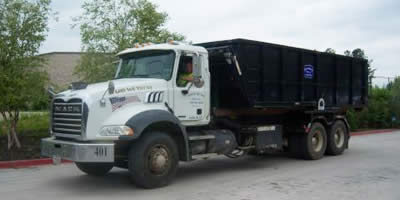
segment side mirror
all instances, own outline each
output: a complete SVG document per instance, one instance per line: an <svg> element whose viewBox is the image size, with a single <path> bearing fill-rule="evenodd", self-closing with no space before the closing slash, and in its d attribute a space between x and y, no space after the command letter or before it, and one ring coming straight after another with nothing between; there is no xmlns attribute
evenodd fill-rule
<svg viewBox="0 0 400 200"><path fill-rule="evenodd" d="M204 80L200 77L194 77L193 79L193 83L195 86L195 87L199 88L203 87L204 83Z"/></svg>
<svg viewBox="0 0 400 200"><path fill-rule="evenodd" d="M195 87L200 88L204 85L204 81L202 79L202 70L201 57L200 55L197 55L193 56L193 82L195 86Z"/></svg>
<svg viewBox="0 0 400 200"><path fill-rule="evenodd" d="M47 92L48 90L48 94L51 99L56 95L56 93L53 86L49 86Z"/></svg>

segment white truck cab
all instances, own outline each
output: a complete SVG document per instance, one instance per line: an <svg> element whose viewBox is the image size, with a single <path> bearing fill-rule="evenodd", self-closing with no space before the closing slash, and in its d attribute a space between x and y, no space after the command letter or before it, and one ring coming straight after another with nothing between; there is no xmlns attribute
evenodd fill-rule
<svg viewBox="0 0 400 200"><path fill-rule="evenodd" d="M205 48L174 42L163 44L152 44L124 50L116 55L120 58L117 72L114 79L106 82L87 85L83 84L72 85L71 89L57 94L52 101L50 138L42 140L42 155L53 157L56 161L60 158L75 161L80 168L89 173L90 168L99 168L100 164L114 163L116 159L116 146L136 139L151 126L161 126L157 130L167 128L178 129L179 136L183 140L188 140L185 131L185 126L204 126L210 122L210 75L208 67L208 53ZM192 67L192 79L184 84L178 84L182 76L190 63ZM180 160L190 160L188 150L181 150ZM182 149L187 148L187 142L184 142Z"/></svg>

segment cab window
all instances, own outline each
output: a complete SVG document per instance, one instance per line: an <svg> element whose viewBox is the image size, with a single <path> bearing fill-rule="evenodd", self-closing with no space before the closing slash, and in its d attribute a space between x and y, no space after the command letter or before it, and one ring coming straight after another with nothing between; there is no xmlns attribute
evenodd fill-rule
<svg viewBox="0 0 400 200"><path fill-rule="evenodd" d="M191 56L181 56L179 63L178 74L177 78L176 83L178 87L184 87L188 85L188 83L192 82L193 80L193 57Z"/></svg>

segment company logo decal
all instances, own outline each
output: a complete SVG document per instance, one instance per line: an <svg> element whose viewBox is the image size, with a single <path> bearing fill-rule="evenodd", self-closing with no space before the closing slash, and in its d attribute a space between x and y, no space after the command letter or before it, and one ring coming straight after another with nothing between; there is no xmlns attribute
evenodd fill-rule
<svg viewBox="0 0 400 200"><path fill-rule="evenodd" d="M304 68L304 78L307 79L313 79L314 73L314 69L313 65L305 65Z"/></svg>
<svg viewBox="0 0 400 200"><path fill-rule="evenodd" d="M114 97L110 98L110 101L112 106L112 110L113 112L118 109L127 104L132 103L136 103L141 101L138 96L129 96L127 97Z"/></svg>
<svg viewBox="0 0 400 200"><path fill-rule="evenodd" d="M70 113L81 113L81 105L54 105L54 110L55 112Z"/></svg>
<svg viewBox="0 0 400 200"><path fill-rule="evenodd" d="M152 86L131 86L131 87L116 89L115 88L115 93L117 94L129 92L141 91L150 90L152 89Z"/></svg>

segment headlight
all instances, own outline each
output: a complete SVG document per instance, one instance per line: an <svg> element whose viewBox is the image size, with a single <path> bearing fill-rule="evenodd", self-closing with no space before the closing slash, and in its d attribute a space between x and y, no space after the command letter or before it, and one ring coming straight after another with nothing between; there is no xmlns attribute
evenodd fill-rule
<svg viewBox="0 0 400 200"><path fill-rule="evenodd" d="M133 135L133 131L130 127L126 126L106 126L101 129L100 134L102 136L121 136L121 135L125 136L129 136Z"/></svg>

